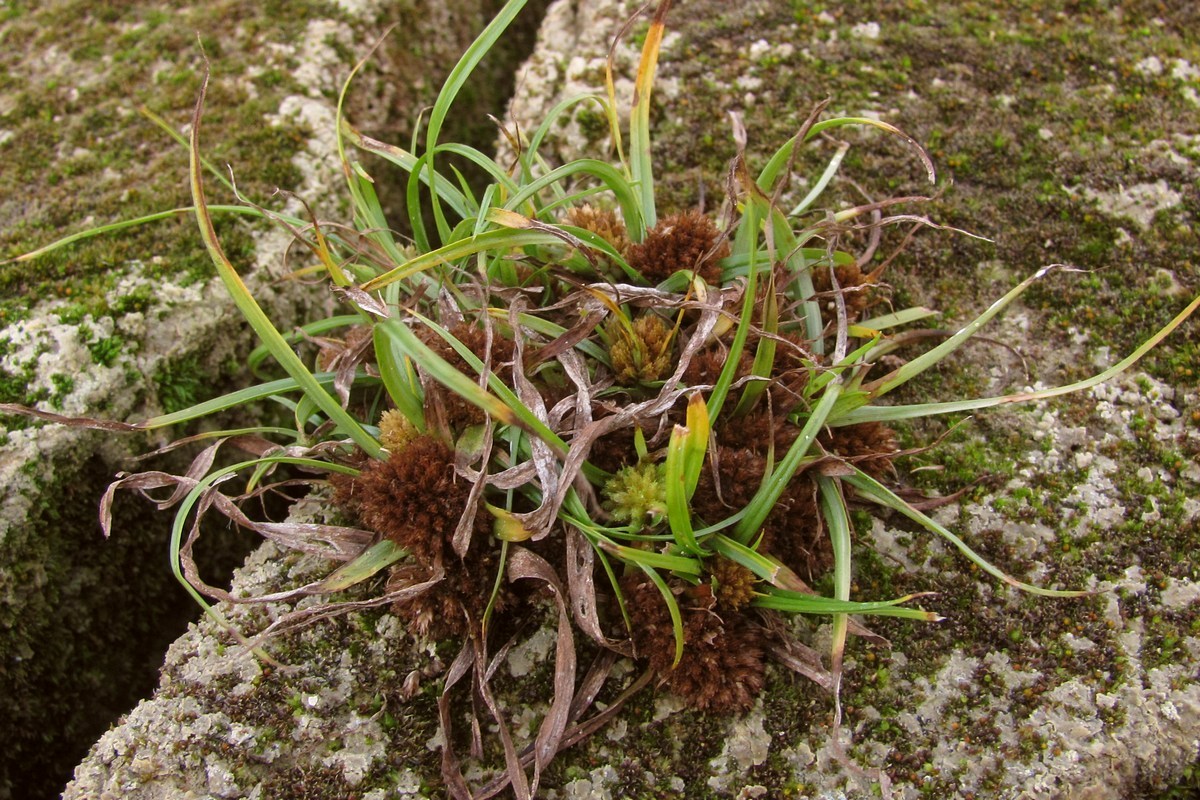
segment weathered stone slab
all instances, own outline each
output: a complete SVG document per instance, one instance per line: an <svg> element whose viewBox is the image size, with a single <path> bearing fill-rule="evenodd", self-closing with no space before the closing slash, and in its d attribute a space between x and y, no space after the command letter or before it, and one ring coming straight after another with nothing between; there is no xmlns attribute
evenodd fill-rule
<svg viewBox="0 0 1200 800"><path fill-rule="evenodd" d="M480 0L409 4L400 9L381 2L218 3L184 8L151 2L108 4L65 1L5 7L0 20L0 259L16 256L85 228L188 205L187 151L136 111L141 103L177 129L187 126L200 84L203 48L213 67L202 144L218 169L229 162L246 197L295 215L303 210L298 200L270 199L276 187L295 192L325 218L345 216L332 122L337 93L350 67L393 21L401 23L360 76L350 108L357 123L405 136L418 109L432 101L446 71L494 11L494 4ZM165 441L165 435L125 438L4 417L0 431L0 622L0 796L46 796L60 789L83 750L114 718L152 687L159 654L195 609L178 591L163 558L165 519L147 523L143 508L120 504L120 541L102 542L95 505L108 480L135 454ZM30 404L55 413L137 421L243 385L250 337L209 263L189 214L90 240L27 263L0 266L0 402ZM218 213L218 229L227 250L277 324L285 330L327 298L326 292L279 280L291 267L281 258L289 238L265 224ZM480 116L499 83L475 92ZM210 176L210 202L233 203ZM230 555L248 552L232 539Z"/></svg>
<svg viewBox="0 0 1200 800"><path fill-rule="evenodd" d="M852 643L846 674L844 742L854 763L890 773L896 797L1126 798L1171 779L1193 760L1200 731L1200 638L1164 632L1193 623L1200 582L1144 566L1114 567L1112 577L1088 584L1100 593L1084 601L1029 600L968 569L942 542L878 520L862 538L880 557L861 556L860 587L933 588L943 593L929 603L951 615L945 624L872 624L896 644L893 650ZM378 610L325 622L279 641L268 649L286 667L268 667L243 651L220 627L205 619L171 647L158 691L99 741L78 770L65 798L104 797L430 797L441 797L436 716L439 680L457 647L410 639L395 618ZM708 716L686 710L676 698L647 689L634 698L614 723L558 758L543 781L545 797L871 797L870 782L845 772L830 737L833 699L814 686L772 667L761 701L743 718ZM987 493L938 515L971 537L1017 555L1032 575L1080 575L1077 567L1062 568L1061 532L1072 518L1080 523L1065 535L1072 542L1109 534L1104 515L1136 500L1120 487L1117 461L1070 448L1085 428L1064 424L1060 411L1041 406L1013 417L1035 435L1016 459L1018 471L1066 471L1072 462L1089 461L1091 471L1061 500L1061 527L1010 514L1011 492ZM1200 399L1194 394L1171 398L1144 377L1095 390L1085 398L1088 435L1119 441L1131 436L1130 421L1148 420L1148 442L1196 441L1178 410ZM553 657L553 629L541 628L520 639L499 671L499 700L523 745L531 739L549 694ZM233 592L255 595L301 585L329 567L264 545L236 575ZM239 606L221 608L233 623L252 633L288 609ZM1200 507L1190 496L1199 477L1193 470L1164 484L1182 491L1180 524L1194 530ZM600 700L609 701L638 676L638 668L622 662ZM316 502L298 511L300 519L324 518ZM814 624L806 637L817 647L828 631Z"/></svg>
<svg viewBox="0 0 1200 800"><path fill-rule="evenodd" d="M1144 18L1135 11L993 15L949 3L918 12L868 4L812 15L798 4L696 2L674 11L659 84L658 178L668 206L720 198L723 163L734 152L722 122L729 109L743 113L756 159L792 134L814 102L830 95L834 109L893 121L926 143L956 185L927 209L934 218L993 237L994 245L927 231L890 268L899 306L924 303L947 310L946 327L956 328L1019 278L1055 260L1101 271L1089 276L1059 276L1010 312L991 334L1024 354L1031 377L1005 349L980 346L937 372L935 387L904 396L908 402L1020 390L1026 383L1058 383L1096 371L1126 353L1195 294L1196 148L1190 132L1200 58L1183 17ZM872 598L934 590L926 605L947 615L944 623L871 622L894 649L852 642L843 689L843 744L854 764L887 771L896 797L1117 798L1148 795L1170 783L1196 758L1200 731L1200 579L1193 556L1200 523L1195 323L1190 323L1132 378L1025 409L988 412L908 464L919 488L949 492L994 475L936 515L987 556L1028 581L1098 590L1084 600L1042 600L1011 591L972 567L948 545L893 518L859 522L855 594ZM273 652L292 669L265 668L205 621L172 648L159 691L98 742L65 796L439 797L435 678L456 650L411 640L383 611L325 623L277 643ZM546 797L871 797L878 790L840 764L831 737L832 699L810 685L775 670L757 707L743 718L705 717L647 689L613 723L557 760L542 782ZM527 129L561 92L600 88L607 44L631 4L559 2L551 11L516 114ZM544 630L533 633L510 654L500 700L526 742L544 708L551 658ZM873 196L924 191L920 172L899 140L848 134L857 154L843 170ZM256 593L297 585L324 567L265 546L237 577L235 588ZM584 113L554 143L567 157L602 147L603 131ZM224 611L253 632L281 611L241 608ZM907 432L914 445L933 441L944 428L922 424ZM637 51L622 47L617 54L625 92ZM1125 187L1159 186L1148 214L1143 190L1111 202ZM637 669L625 666L604 701L635 678ZM1143 66L1151 56L1178 66L1178 74ZM862 196L843 183L832 197L856 203ZM815 623L806 635L818 649L828 632ZM801 161L801 174L819 175L823 160Z"/></svg>

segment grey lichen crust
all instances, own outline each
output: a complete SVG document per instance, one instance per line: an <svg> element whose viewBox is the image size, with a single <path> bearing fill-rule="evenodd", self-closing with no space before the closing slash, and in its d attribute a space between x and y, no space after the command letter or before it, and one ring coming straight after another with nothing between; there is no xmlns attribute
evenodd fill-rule
<svg viewBox="0 0 1200 800"><path fill-rule="evenodd" d="M917 212L995 239L985 246L947 234L922 233L884 277L895 287L896 306L922 304L947 311L943 327L953 331L1018 280L1049 262L1066 262L1094 274L1059 277L1031 295L984 335L1019 348L1026 364L993 343L966 353L899 400L917 402L1020 391L1031 371L1044 385L1066 382L1103 369L1148 336L1200 290L1193 233L1200 210L1200 156L1192 122L1200 99L1200 50L1187 34L1195 13L1106 9L1082 15L1052 2L1029 14L938 2L916 11L875 2L824 10L810 4L696 2L675 4L654 97L656 179L662 204L674 208L723 199L722 173L735 148L721 121L732 111L745 122L751 171L795 131L816 102L829 98L829 112L884 119L923 141L953 186ZM1104 590L1084 601L1047 601L1012 593L970 566L947 545L875 520L858 520L863 543L855 578L864 598L937 590L929 604L950 617L934 630L879 623L896 647L888 662L868 647L853 651L847 687L849 746L860 763L886 767L905 797L1127 797L1166 785L1196 758L1197 572L1191 555L1200 526L1196 324L1191 321L1150 362L1154 374L1020 411L986 412L937 448L907 463L923 489L947 493L989 476L1003 491L976 489L937 517L1003 567L1037 583ZM526 130L551 106L558 91L602 93L606 48L586 45L614 34L629 4L561 1L548 14L560 26L582 19L590 28L572 37L549 29L526 74L535 96L515 99L512 113ZM841 172L857 182L834 187L828 206L930 191L903 145L889 137L845 134L854 147ZM806 768L766 782L766 797L853 789L824 748L785 701L767 720L783 761ZM606 150L607 132L582 105L549 148L565 160ZM784 200L803 196L837 144L821 141L797 158L797 177ZM628 88L637 51L625 45L615 51L618 97ZM945 428L915 424L905 433L913 446L928 444Z"/></svg>
<svg viewBox="0 0 1200 800"><path fill-rule="evenodd" d="M938 220L994 237L994 245L926 231L888 271L900 307L922 303L946 310L945 326L954 329L1020 278L1053 260L1096 270L1089 276L1061 276L1031 293L988 333L1025 354L1032 378L1003 346L982 345L930 375L935 387L903 396L905 403L1021 390L1028 382L1062 383L1102 369L1166 321L1199 287L1192 235L1200 205L1194 120L1200 56L1184 15L1155 17L1130 10L1005 12L947 3L919 11L863 2L835 13L810 13L804 4L696 2L677 4L663 61L656 156L666 205L720 197L722 167L734 149L720 126L728 110L742 112L756 159L790 135L813 103L829 95L840 112L882 116L923 140L956 184L926 210ZM948 617L942 624L868 620L893 649L851 640L842 695L841 748L863 770L885 769L900 798L1117 798L1144 796L1171 783L1196 757L1200 731L1200 579L1193 556L1200 526L1200 395L1197 391L1195 323L1183 327L1140 372L1072 397L980 416L907 464L920 489L945 493L991 478L935 513L938 519L1015 576L1049 586L1095 589L1087 599L1047 600L1020 594L974 568L949 545L896 519L858 516L854 597L875 599L932 590L923 603ZM412 639L383 611L326 622L266 647L283 667L258 662L211 622L202 622L172 648L159 690L95 745L66 797L438 797L437 676L456 650ZM790 675L772 671L758 705L742 718L704 717L667 695L643 691L608 728L558 758L543 781L547 798L874 797L877 790L837 758L831 697ZM562 2L553 7L540 51L520 85L529 93L601 88L607 41L631 4ZM511 650L498 691L512 727L528 738L545 706L553 660L542 629ZM858 135L844 171L871 193L924 191L901 143ZM236 578L234 592L272 592L330 568L263 546ZM604 126L578 113L554 144L569 156L603 147ZM282 610L243 607L222 610L251 634ZM531 95L518 115L526 130L554 101ZM903 434L914 447L934 441L945 428L915 424ZM624 664L601 701L635 678L637 668ZM624 47L617 56L626 83L637 51ZM819 649L829 632L816 621L805 633ZM841 185L834 200L860 202L856 187Z"/></svg>
<svg viewBox="0 0 1200 800"><path fill-rule="evenodd" d="M1154 579L1135 564L1091 586L1098 594L1084 601L1032 601L964 568L959 557L923 535L877 520L864 541L883 556L859 580L901 580L945 589L935 606L953 605L947 625L874 625L895 642L894 651L852 642L843 697L847 712L841 736L851 759L863 768L886 767L897 798L945 797L1124 798L1170 778L1193 760L1200 731L1200 638L1185 633L1168 646L1161 633L1163 621L1193 620L1200 583L1187 579ZM300 797L300 783L324 797L441 797L435 702L454 646L412 639L388 612L378 611L324 622L266 646L280 666L259 661L216 624L206 619L172 646L158 691L97 743L64 797ZM544 783L546 797L871 797L869 782L846 771L831 737L832 699L821 690L775 671L757 706L742 718L698 715L669 695L643 690L611 725L557 759ZM1129 421L1145 419L1152 442L1196 441L1179 412L1200 400L1195 394L1173 396L1143 376L1093 391L1085 400L1088 436L1120 442L1131 436ZM546 706L553 659L553 632L535 627L522 636L499 671L498 696L516 736L528 743ZM940 515L976 538L988 529L1008 544L1033 576L1058 573L1063 548L1043 523L1010 515L1001 491L943 510ZM330 566L264 545L235 576L234 595L258 595L301 584ZM1081 432L1045 406L1017 415L1034 434L1017 460L1019 468L1052 466L1091 457L1070 448ZM1103 454L1090 473L1063 489L1062 507L1080 517L1079 537L1106 511L1136 502L1138 494L1117 486ZM1196 469L1171 475L1146 467L1169 491L1157 505L1180 504L1178 524L1194 526L1200 515ZM286 609L243 605L220 610L250 634ZM636 678L636 666L622 662L602 701ZM300 520L326 513L314 500L296 511ZM819 647L826 629L814 624L806 635Z"/></svg>
<svg viewBox="0 0 1200 800"><path fill-rule="evenodd" d="M140 102L178 129L187 125L207 55L213 74L201 143L216 165L232 162L242 192L276 211L304 217L300 200L269 197L276 187L297 193L324 218L343 216L339 188L343 179L334 144L334 108L341 81L396 14L377 3L290 3L287 18L274 18L258 3L201 4L190 10L165 10L152 3L97 4L79 0L0 10L0 247L0 261L93 226L189 205L186 150L135 112ZM113 718L152 686L163 625L179 625L189 609L165 566L165 518L146 523L142 510L118 503L119 542L102 541L95 506L106 484L135 455L166 441L166 434L123 437L2 416L0 434L0 732L0 796L45 796L61 787L71 765ZM92 239L34 261L0 266L0 402L30 405L58 414L135 421L180 408L243 384L250 334L214 273L188 214L170 220ZM393 36L360 78L349 112L368 130L410 120L486 18L480 0L404 10L408 31L422 42L418 52ZM326 298L323 292L281 278L293 267L282 258L289 238L268 225L217 214L218 231L232 260L276 324L285 331ZM228 203L213 177L208 175L210 203Z"/></svg>

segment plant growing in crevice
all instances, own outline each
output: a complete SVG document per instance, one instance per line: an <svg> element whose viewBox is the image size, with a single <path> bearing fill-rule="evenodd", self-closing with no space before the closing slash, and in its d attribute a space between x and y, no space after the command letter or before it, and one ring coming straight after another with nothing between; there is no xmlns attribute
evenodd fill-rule
<svg viewBox="0 0 1200 800"><path fill-rule="evenodd" d="M763 686L765 660L773 658L837 694L848 635L875 636L850 614L937 619L905 598L852 599L850 503L897 512L949 542L979 568L1009 585L1043 596L1075 596L1081 592L1032 586L1002 572L889 486L900 451L890 423L1027 401L1087 388L1128 368L1196 310L1199 297L1128 357L1093 378L1053 389L935 403L885 405L889 395L956 351L1033 283L1060 266L1046 267L1012 289L976 319L912 360L881 370L905 339L895 331L934 315L929 309L882 310L875 301L883 267L869 268L880 231L889 226L942 227L924 217L892 210L925 199L906 196L818 214L816 203L839 169L845 146L789 212L781 204L798 148L843 126L871 126L906 140L934 179L933 165L921 147L890 124L863 118L821 118L823 106L754 173L744 154L745 132L734 126L740 153L728 167L726 199L714 217L693 208L657 218L649 122L652 85L670 1L659 2L645 40L625 141L609 66L608 95L565 99L526 137L508 133L515 153L511 168L470 147L438 139L466 78L525 4L510 0L452 71L426 122L423 139L408 150L367 137L339 116L338 148L355 214L352 226L288 217L253 206L209 206L200 146L202 93L189 140L194 213L219 275L263 343L250 360L262 384L138 425L101 424L111 429L162 427L268 397L293 410L296 427L219 431L186 476L147 473L122 477L104 499L105 514L115 488L173 491L159 506L177 506L171 557L182 582L215 617L205 597L234 602L279 601L339 591L382 574L385 589L370 599L305 606L274 621L254 642L341 611L388 605L416 631L462 640L439 701L445 785L456 797L533 796L549 759L608 721L629 697L656 679L701 710L747 709ZM286 336L267 318L220 247L211 220L215 212L268 216L289 228L333 287L344 311ZM191 560L200 513L213 508L278 543L346 562L324 580L264 598L239 598L202 583ZM529 606L548 607L557 627L554 694L533 743L516 743L488 682L505 622ZM319 471L354 528L254 521L221 488L233 474L249 474L243 497L257 493L279 465ZM498 727L506 768L482 787L469 787L453 744L455 688L466 680ZM612 163L585 158L552 167L540 154L542 143L563 116L593 106L607 122L617 156ZM368 173L349 146L391 162L406 173L410 243L391 234ZM827 660L803 645L779 620L785 614L829 615L834 636ZM646 672L603 711L591 709L597 687L622 655L645 662ZM475 193L449 164L451 157L472 163L494 181ZM247 461L213 470L217 450L231 440L255 452ZM582 633L603 653L580 681L575 640ZM857 258L840 246L851 232L866 235L868 250ZM832 571L832 596L820 596L810 585ZM297 353L301 341L316 343L315 369Z"/></svg>

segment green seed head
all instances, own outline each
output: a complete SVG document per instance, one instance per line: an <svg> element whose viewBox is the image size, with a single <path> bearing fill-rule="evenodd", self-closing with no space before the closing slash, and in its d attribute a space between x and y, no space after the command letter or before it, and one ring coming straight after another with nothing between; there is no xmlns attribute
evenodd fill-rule
<svg viewBox="0 0 1200 800"><path fill-rule="evenodd" d="M625 467L618 471L607 483L604 490L606 500L605 504L616 521L628 523L637 530L666 514L665 476L662 466L649 462L643 462L637 465Z"/></svg>
<svg viewBox="0 0 1200 800"><path fill-rule="evenodd" d="M629 386L644 381L660 380L669 373L672 366L671 351L672 331L660 317L649 313L632 322L632 336L628 329L617 322L611 331L614 342L610 350L610 357L618 383Z"/></svg>

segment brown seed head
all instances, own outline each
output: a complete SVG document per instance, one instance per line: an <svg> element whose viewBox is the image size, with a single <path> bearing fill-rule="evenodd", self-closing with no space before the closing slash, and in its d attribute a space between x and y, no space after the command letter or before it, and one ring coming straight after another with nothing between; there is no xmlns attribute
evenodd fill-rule
<svg viewBox="0 0 1200 800"><path fill-rule="evenodd" d="M802 472L793 478L770 510L761 532L761 550L773 556L805 578L823 574L833 559L831 545L819 522L813 482ZM714 453L718 465L715 476L712 458L705 465L691 503L694 513L707 524L714 524L744 508L754 497L761 485L766 465L766 456L754 449L719 444ZM745 431L748 442L771 434L772 429L764 425L760 427L748 426ZM746 422L755 423L759 418L753 414ZM776 459L781 457L777 448Z"/></svg>
<svg viewBox="0 0 1200 800"><path fill-rule="evenodd" d="M585 205L571 207L567 212L565 220L567 224L590 231L606 241L619 253L624 254L629 247L630 243L625 225L613 210L585 204Z"/></svg>
<svg viewBox="0 0 1200 800"><path fill-rule="evenodd" d="M670 689L696 709L719 712L744 710L752 705L764 682L764 656L756 630L745 616L732 610L718 615L714 610L714 598L711 594L683 593L679 598L683 619L685 644L680 662L674 667L675 649L674 631L669 611L658 589L643 575L628 577L621 583L633 621L634 643L639 656L646 658Z"/></svg>
<svg viewBox="0 0 1200 800"><path fill-rule="evenodd" d="M761 485L766 465L765 457L748 449L728 446L718 446L703 468L692 501L692 509L706 524L714 524L732 515L749 503Z"/></svg>
<svg viewBox="0 0 1200 800"><path fill-rule="evenodd" d="M450 332L477 357L490 363L490 368L506 383L511 383L514 348L512 341L497 334L493 335L489 362L486 331L471 323L465 322L451 327ZM473 425L482 424L486 415L480 408L440 385L431 387L427 405L436 396L444 408L446 422L452 432L457 433ZM448 342L431 330L422 327L416 334L432 350L461 372L474 380L478 380L478 375Z"/></svg>
<svg viewBox="0 0 1200 800"><path fill-rule="evenodd" d="M454 474L452 450L429 435L418 435L408 442L402 457L368 461L353 484L359 517L365 525L408 549L415 559L428 566L441 559L465 509L470 491L469 486ZM477 526L486 531L484 511L475 510Z"/></svg>
<svg viewBox="0 0 1200 800"><path fill-rule="evenodd" d="M731 249L725 241L717 248L721 233L710 219L696 210L667 216L648 232L643 242L629 246L628 263L656 285L678 270L694 270L707 282L715 285L720 283L720 268L717 262L728 255Z"/></svg>
<svg viewBox="0 0 1200 800"><path fill-rule="evenodd" d="M754 573L744 566L722 556L708 560L713 592L718 602L718 608L726 610L740 610L749 604L754 595L754 586L758 580Z"/></svg>
<svg viewBox="0 0 1200 800"><path fill-rule="evenodd" d="M654 314L645 314L632 322L632 336L625 327L615 320L608 330L614 341L609 353L618 383L622 385L634 385L639 382L659 380L668 374L672 367L672 331L662 319Z"/></svg>
<svg viewBox="0 0 1200 800"><path fill-rule="evenodd" d="M470 487L454 473L452 450L429 435L416 435L404 446L403 453L385 461L367 460L356 478L338 483L338 502L357 515L363 524L408 549L411 558L391 569L389 590L430 580L440 564L445 577L428 591L395 604L394 611L407 619L417 632L460 635L468 631L470 620L480 620L492 591L498 560L490 531L490 518L480 507L474 510L472 543L461 561L451 547L451 540L468 503ZM511 603L512 593L505 585L498 599L499 608Z"/></svg>
<svg viewBox="0 0 1200 800"><path fill-rule="evenodd" d="M879 422L868 422L854 425L833 428L819 438L821 443L829 450L844 458L875 479L880 480L894 474L892 462L899 449L896 432Z"/></svg>
<svg viewBox="0 0 1200 800"><path fill-rule="evenodd" d="M869 304L872 298L872 293L869 275L863 273L857 263L836 265L834 271L839 287L843 294L843 300L849 320L852 322L858 319L862 312ZM819 294L832 292L833 288L827 265L813 269L811 274L814 290ZM831 295L823 302L834 303Z"/></svg>

